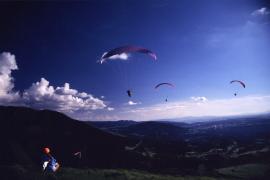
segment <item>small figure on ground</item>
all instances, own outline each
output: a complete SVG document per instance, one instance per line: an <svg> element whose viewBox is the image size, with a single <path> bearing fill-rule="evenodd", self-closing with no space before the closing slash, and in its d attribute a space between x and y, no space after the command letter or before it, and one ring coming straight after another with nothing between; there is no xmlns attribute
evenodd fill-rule
<svg viewBox="0 0 270 180"><path fill-rule="evenodd" d="M52 155L51 156L50 149L47 147L46 146L43 150L44 155L43 156L43 171L46 172L55 172L59 169L60 165Z"/></svg>

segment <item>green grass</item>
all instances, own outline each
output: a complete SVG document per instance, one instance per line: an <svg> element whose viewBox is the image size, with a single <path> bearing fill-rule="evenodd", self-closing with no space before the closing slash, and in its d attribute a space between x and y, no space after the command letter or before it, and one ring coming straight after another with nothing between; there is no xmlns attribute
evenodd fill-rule
<svg viewBox="0 0 270 180"><path fill-rule="evenodd" d="M266 177L270 177L270 165L264 164L246 164L244 165L234 166L226 168L222 168L217 170L219 174L229 177L245 179L265 179Z"/></svg>
<svg viewBox="0 0 270 180"><path fill-rule="evenodd" d="M116 169L86 169L64 168L60 168L58 172L54 173L43 173L41 169L34 167L28 167L19 165L7 166L0 166L0 174L1 180L203 180L228 179L267 179L267 177L270 177L270 165L264 164L245 164L245 165L222 168L217 170L218 174L217 177L195 176L179 176L173 175L155 174L143 171L136 170Z"/></svg>

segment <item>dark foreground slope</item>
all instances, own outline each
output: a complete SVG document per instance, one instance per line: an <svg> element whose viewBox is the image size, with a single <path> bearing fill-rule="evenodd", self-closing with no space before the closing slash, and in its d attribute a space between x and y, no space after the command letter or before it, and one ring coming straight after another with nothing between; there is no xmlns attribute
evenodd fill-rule
<svg viewBox="0 0 270 180"><path fill-rule="evenodd" d="M125 151L125 146L129 143L127 139L119 136L115 136L85 124L85 123L74 120L60 113L47 110L40 110L42 111L21 107L6 107L0 106L0 139L1 143L0 154L0 160L1 164L16 164L37 165L40 163L41 151L44 146L48 146L52 149L53 153L62 165L71 166L103 167L110 168L118 167L123 167L127 168L132 167L141 167L141 162L143 162L140 155L130 152ZM81 160L72 155L78 151L82 151L82 156Z"/></svg>
<svg viewBox="0 0 270 180"><path fill-rule="evenodd" d="M114 169L85 169L65 168L61 168L57 173L53 174L43 173L38 169L24 167L20 165L0 167L1 176L1 180L234 180L238 179L261 180L268 180L270 173L269 174L270 167L264 164L248 164L248 165L232 167L229 168L217 169L215 174L211 176L203 175L187 175L183 176L179 175L169 175L155 174L143 171L134 170Z"/></svg>
<svg viewBox="0 0 270 180"><path fill-rule="evenodd" d="M142 171L133 170L113 169L86 169L64 168L60 169L57 173L53 174L45 174L36 169L31 169L20 166L16 165L18 166L0 167L0 171L5 172L1 174L1 180L208 180L221 179L219 178L208 177L194 176L178 176L168 175L154 174Z"/></svg>

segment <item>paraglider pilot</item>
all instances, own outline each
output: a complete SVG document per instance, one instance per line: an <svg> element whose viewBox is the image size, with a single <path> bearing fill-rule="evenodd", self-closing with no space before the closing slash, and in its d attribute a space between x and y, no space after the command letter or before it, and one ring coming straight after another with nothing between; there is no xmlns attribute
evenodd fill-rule
<svg viewBox="0 0 270 180"><path fill-rule="evenodd" d="M46 172L55 172L59 169L60 165L59 164L56 160L50 153L50 149L47 147L46 146L43 150L43 171Z"/></svg>
<svg viewBox="0 0 270 180"><path fill-rule="evenodd" d="M128 90L126 91L129 97L133 96L132 95L131 90Z"/></svg>

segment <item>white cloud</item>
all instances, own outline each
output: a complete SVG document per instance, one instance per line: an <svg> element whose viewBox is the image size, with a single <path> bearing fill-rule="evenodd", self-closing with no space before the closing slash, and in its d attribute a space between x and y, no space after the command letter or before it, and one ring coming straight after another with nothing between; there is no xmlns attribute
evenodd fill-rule
<svg viewBox="0 0 270 180"><path fill-rule="evenodd" d="M113 111L115 109L112 107L108 107L107 110L109 111Z"/></svg>
<svg viewBox="0 0 270 180"><path fill-rule="evenodd" d="M102 109L105 109L107 106L104 101L94 97L94 96L85 92L79 92L78 90L70 88L70 84L66 83L61 87L54 87L50 85L49 81L43 78L39 82L33 83L31 87L23 91L22 95L21 95L13 90L14 86L13 79L11 72L18 69L16 62L15 56L8 52L4 52L0 54L0 105L19 105L26 106L39 109L49 109L58 111L66 113L73 117L87 117L91 115L91 111ZM114 109L109 106L108 110L111 111Z"/></svg>
<svg viewBox="0 0 270 180"><path fill-rule="evenodd" d="M140 102L136 102L129 100L131 101L127 101L129 102L125 104L129 105L133 106L131 105L137 105L142 103Z"/></svg>
<svg viewBox="0 0 270 180"><path fill-rule="evenodd" d="M4 52L0 54L0 73L2 74L6 74L10 75L12 70L17 70L18 68L16 63L15 56L8 52Z"/></svg>
<svg viewBox="0 0 270 180"><path fill-rule="evenodd" d="M270 21L270 10L267 8L266 7L262 7L262 8L256 10L252 12L250 17L250 21L255 23L257 24L268 25Z"/></svg>
<svg viewBox="0 0 270 180"><path fill-rule="evenodd" d="M106 107L105 103L101 99L95 98L90 94L84 92L80 93L76 89L71 89L69 84L65 83L63 87L58 87L54 88L54 87L49 85L49 81L43 78L39 82L33 83L31 87L23 92L23 99L26 104L32 107L45 109L51 109L63 112L69 113L73 113L76 111L80 111L85 110L83 111L102 109Z"/></svg>
<svg viewBox="0 0 270 180"><path fill-rule="evenodd" d="M251 13L252 16L266 16L270 14L270 12L268 8L264 7L261 8L256 10Z"/></svg>
<svg viewBox="0 0 270 180"><path fill-rule="evenodd" d="M14 85L13 80L14 80L12 76L11 75L12 70L17 70L18 68L16 63L15 56L8 52L4 52L0 54L0 104L8 105L13 102L18 100L19 97L19 93L13 91Z"/></svg>
<svg viewBox="0 0 270 180"><path fill-rule="evenodd" d="M69 83L65 83L63 87L57 87L55 91L56 93L64 95L70 95L68 94L73 95L79 94L78 93L78 91L74 89L70 89L70 87ZM81 92L80 97L86 97L89 96L85 93L82 93Z"/></svg>

